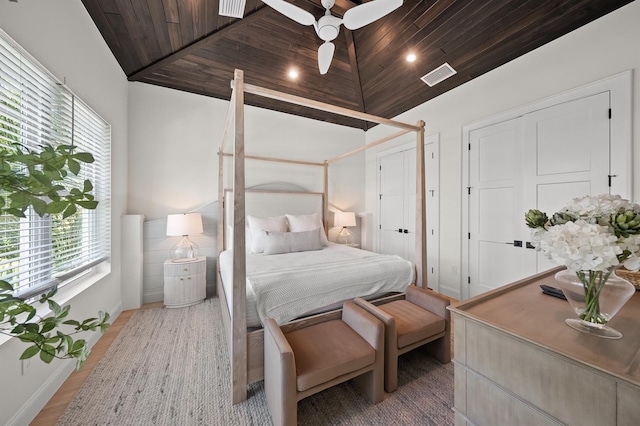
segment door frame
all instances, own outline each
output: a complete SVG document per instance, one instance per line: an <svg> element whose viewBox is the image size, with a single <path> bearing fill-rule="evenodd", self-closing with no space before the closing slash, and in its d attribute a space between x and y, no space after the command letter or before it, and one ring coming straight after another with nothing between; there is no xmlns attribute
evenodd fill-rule
<svg viewBox="0 0 640 426"><path fill-rule="evenodd" d="M532 112L605 92L609 92L612 114L610 120L610 141L611 145L610 168L612 175L616 175L611 184L611 193L620 195L624 198L632 199L632 174L633 166L632 147L633 143L632 126L632 71L629 70L537 101L491 116L470 124L463 126L461 142L462 155L461 204L462 208L461 221L461 240L460 263L461 267L460 286L460 294L461 300L467 299L469 295L469 259L470 247L468 238L470 209L468 196L470 159L468 147L470 140L470 133L474 130L523 116Z"/></svg>
<svg viewBox="0 0 640 426"><path fill-rule="evenodd" d="M427 283L435 292L439 292L440 260L440 180L440 133L434 133L424 137L424 146L433 144L435 154L437 158L434 183L429 188L425 187L425 195L427 203L436 203L436 217L429 218L435 223L433 228L437 229L436 248L436 252L432 254L435 259L435 266L434 275L436 278L436 283ZM376 156L376 194L381 194L381 184L379 171L381 158L386 156L416 148L414 138L405 136L397 139L403 144L377 153ZM380 252L380 220L381 216L380 211L381 206L379 195L376 204L376 215L378 223L378 229L375 230L374 249ZM433 200L428 197L428 192L430 188L434 188L436 195ZM430 256L429 250L426 256ZM425 171L425 180L426 178L426 169Z"/></svg>

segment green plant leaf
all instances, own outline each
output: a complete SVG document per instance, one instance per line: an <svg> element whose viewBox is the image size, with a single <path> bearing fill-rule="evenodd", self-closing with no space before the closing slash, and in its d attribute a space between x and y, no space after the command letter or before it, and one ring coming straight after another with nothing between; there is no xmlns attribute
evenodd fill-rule
<svg viewBox="0 0 640 426"><path fill-rule="evenodd" d="M24 333L17 337L22 341L25 342L39 342L43 340L42 336L40 334L34 333Z"/></svg>
<svg viewBox="0 0 640 426"><path fill-rule="evenodd" d="M89 181L88 179L84 181L83 186L83 192L90 192L92 189L93 191L93 185L90 180Z"/></svg>
<svg viewBox="0 0 640 426"><path fill-rule="evenodd" d="M28 359L36 355L40 350L38 346L34 345L29 347L22 353L22 354L19 359L21 360Z"/></svg>
<svg viewBox="0 0 640 426"><path fill-rule="evenodd" d="M32 197L30 201L33 208L37 214L41 217L45 215L47 211L47 203L41 199L36 197Z"/></svg>
<svg viewBox="0 0 640 426"><path fill-rule="evenodd" d="M49 203L47 207L46 212L51 214L55 214L63 212L66 207L67 209L68 203L67 201L54 201L50 203Z"/></svg>
<svg viewBox="0 0 640 426"><path fill-rule="evenodd" d="M47 322L43 324L41 331L43 333L49 332L55 328L57 324L54 322Z"/></svg>
<svg viewBox="0 0 640 426"><path fill-rule="evenodd" d="M81 167L79 162L71 158L69 158L67 162L68 167L71 172L75 175L77 176L80 171Z"/></svg>
<svg viewBox="0 0 640 426"><path fill-rule="evenodd" d="M0 290L2 291L13 292L13 287L9 282L2 280L0 280Z"/></svg>
<svg viewBox="0 0 640 426"><path fill-rule="evenodd" d="M38 324L32 323L25 323L24 326L27 331L31 333L35 334L39 333L39 328Z"/></svg>
<svg viewBox="0 0 640 426"><path fill-rule="evenodd" d="M98 202L96 201L78 201L77 204L78 205L83 208L90 210L96 209L98 204Z"/></svg>
<svg viewBox="0 0 640 426"><path fill-rule="evenodd" d="M84 339L80 339L76 341L73 344L69 353L76 353L81 351L85 348L86 344L86 342Z"/></svg>
<svg viewBox="0 0 640 426"><path fill-rule="evenodd" d="M76 204L70 204L65 210L63 214L63 219L68 217L76 213L77 209L75 205Z"/></svg>
<svg viewBox="0 0 640 426"><path fill-rule="evenodd" d="M48 300L48 305L49 307L53 312L56 316L61 312L61 308L59 304L52 300Z"/></svg>
<svg viewBox="0 0 640 426"><path fill-rule="evenodd" d="M92 163L95 161L93 155L89 153L85 152L81 152L73 154L72 153L72 157L77 160L86 163Z"/></svg>
<svg viewBox="0 0 640 426"><path fill-rule="evenodd" d="M55 348L52 346L47 344L43 344L41 349L40 352L40 359L44 362L48 364L49 363L54 359L55 355Z"/></svg>

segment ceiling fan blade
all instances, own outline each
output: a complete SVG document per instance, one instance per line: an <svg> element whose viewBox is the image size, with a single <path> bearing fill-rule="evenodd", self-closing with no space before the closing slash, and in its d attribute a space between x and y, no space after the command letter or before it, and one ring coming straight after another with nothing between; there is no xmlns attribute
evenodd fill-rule
<svg viewBox="0 0 640 426"><path fill-rule="evenodd" d="M263 2L282 14L295 21L303 25L311 25L315 24L315 17L309 12L299 7L287 2L283 0L262 0Z"/></svg>
<svg viewBox="0 0 640 426"><path fill-rule="evenodd" d="M403 0L374 0L354 7L345 12L343 19L344 26L349 29L352 30L358 29L371 23L395 10L403 4Z"/></svg>
<svg viewBox="0 0 640 426"><path fill-rule="evenodd" d="M335 49L335 45L331 42L325 42L319 47L318 52L318 66L321 74L323 75L327 73L333 58L334 53Z"/></svg>

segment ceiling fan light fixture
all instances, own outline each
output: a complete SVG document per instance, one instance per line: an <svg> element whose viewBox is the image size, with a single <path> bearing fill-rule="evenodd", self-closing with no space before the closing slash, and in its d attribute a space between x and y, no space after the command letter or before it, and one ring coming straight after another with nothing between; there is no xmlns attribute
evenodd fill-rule
<svg viewBox="0 0 640 426"><path fill-rule="evenodd" d="M246 0L220 0L219 5L219 15L241 19L244 15Z"/></svg>
<svg viewBox="0 0 640 426"><path fill-rule="evenodd" d="M448 78L456 74L458 72L447 63L443 64L425 75L421 79L422 81L431 87Z"/></svg>

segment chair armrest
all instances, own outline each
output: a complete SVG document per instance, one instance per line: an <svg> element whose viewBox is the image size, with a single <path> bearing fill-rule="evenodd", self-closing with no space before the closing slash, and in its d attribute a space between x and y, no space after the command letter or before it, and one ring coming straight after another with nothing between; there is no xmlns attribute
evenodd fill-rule
<svg viewBox="0 0 640 426"><path fill-rule="evenodd" d="M295 366L295 358L294 353L289 343L277 323L271 318L266 318L264 325L264 353L265 363L264 368L265 372L275 373L274 376L278 377L277 381L287 382L288 381L293 382L295 390L296 375Z"/></svg>
<svg viewBox="0 0 640 426"><path fill-rule="evenodd" d="M264 324L264 385L268 408L275 424L295 424L297 401L297 379L295 365L295 357L291 347L275 320L267 318Z"/></svg>
<svg viewBox="0 0 640 426"><path fill-rule="evenodd" d="M384 323L385 327L393 326L395 329L395 319L387 313L380 309L376 306L360 297L354 298L354 303L358 306L362 308L373 315L378 319Z"/></svg>
<svg viewBox="0 0 640 426"><path fill-rule="evenodd" d="M352 302L347 300L343 305L342 320L351 328L362 337L376 350L384 350L384 325L374 316Z"/></svg>
<svg viewBox="0 0 640 426"><path fill-rule="evenodd" d="M450 300L430 290L424 289L413 285L407 286L406 296L406 300L431 312L447 320L450 318L450 314L446 307L450 305Z"/></svg>

